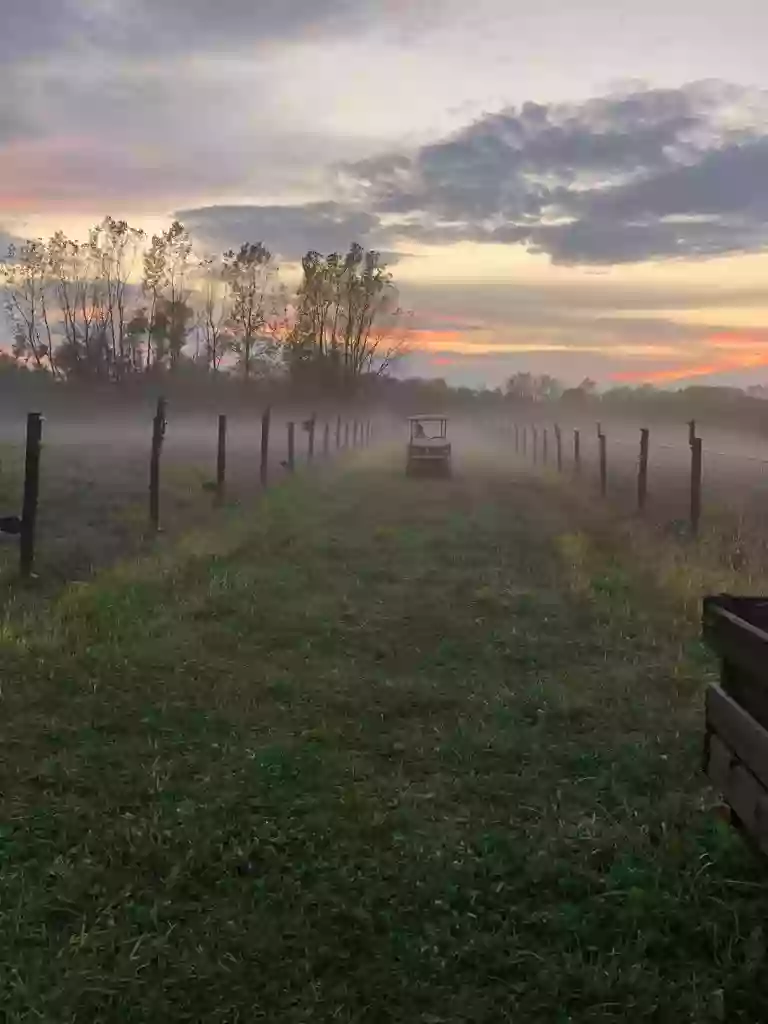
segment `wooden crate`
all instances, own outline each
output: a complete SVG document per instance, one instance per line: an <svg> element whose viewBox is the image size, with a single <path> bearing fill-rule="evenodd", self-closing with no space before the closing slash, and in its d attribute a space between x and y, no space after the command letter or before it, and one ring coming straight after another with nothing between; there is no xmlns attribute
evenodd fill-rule
<svg viewBox="0 0 768 1024"><path fill-rule="evenodd" d="M703 606L703 637L721 660L721 684L709 686L706 696L706 733L704 759L705 770L714 785L723 793L736 823L768 854L768 599L719 595L705 598Z"/></svg>

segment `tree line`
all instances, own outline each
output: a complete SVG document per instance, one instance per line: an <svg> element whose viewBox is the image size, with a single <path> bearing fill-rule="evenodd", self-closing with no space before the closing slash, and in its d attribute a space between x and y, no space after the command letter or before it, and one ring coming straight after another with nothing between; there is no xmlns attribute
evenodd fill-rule
<svg viewBox="0 0 768 1024"><path fill-rule="evenodd" d="M405 346L404 318L392 275L378 252L352 244L346 253L324 254L311 250L302 258L300 284L290 291L271 252L261 240L215 255L197 255L187 229L178 221L149 239L142 230L108 216L80 242L58 231L47 240L38 239L10 249L0 269L12 339L11 358L18 364L64 380L120 382L149 375L170 374L192 368L207 374L239 375L246 381L281 375L335 389L353 389L363 375L385 374Z"/></svg>
<svg viewBox="0 0 768 1024"><path fill-rule="evenodd" d="M595 381L586 378L576 387L566 387L554 377L521 371L507 379L503 391L505 401L519 409L532 409L546 407L554 414L559 410L566 414L643 418L648 422L661 421L681 423L693 419L719 426L768 433L768 386L757 384L744 388L710 385L692 385L674 389L663 389L646 382L634 387L623 385L599 389Z"/></svg>

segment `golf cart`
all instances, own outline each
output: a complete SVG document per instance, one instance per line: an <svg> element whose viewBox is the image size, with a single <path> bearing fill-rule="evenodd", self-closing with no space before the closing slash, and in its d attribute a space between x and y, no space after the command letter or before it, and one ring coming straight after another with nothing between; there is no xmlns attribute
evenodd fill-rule
<svg viewBox="0 0 768 1024"><path fill-rule="evenodd" d="M409 416L410 436L407 453L406 474L410 476L424 475L451 476L451 444L447 440L447 418L443 416L429 415Z"/></svg>

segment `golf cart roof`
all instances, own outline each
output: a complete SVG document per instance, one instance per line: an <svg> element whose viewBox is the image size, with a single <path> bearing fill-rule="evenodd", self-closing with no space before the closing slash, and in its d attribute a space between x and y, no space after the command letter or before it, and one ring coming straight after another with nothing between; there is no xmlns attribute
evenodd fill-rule
<svg viewBox="0 0 768 1024"><path fill-rule="evenodd" d="M409 422L420 421L447 421L448 417L446 415L434 414L430 414L428 415L417 415L408 417Z"/></svg>

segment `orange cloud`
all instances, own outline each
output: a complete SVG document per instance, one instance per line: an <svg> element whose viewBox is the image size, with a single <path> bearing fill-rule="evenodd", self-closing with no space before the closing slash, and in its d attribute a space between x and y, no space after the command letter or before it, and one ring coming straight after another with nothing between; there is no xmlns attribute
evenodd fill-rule
<svg viewBox="0 0 768 1024"><path fill-rule="evenodd" d="M760 350L768 347L768 331L742 330L731 330L726 332L717 332L707 336L706 344L712 348L729 350L734 349Z"/></svg>
<svg viewBox="0 0 768 1024"><path fill-rule="evenodd" d="M410 344L425 350L437 348L443 348L447 345L453 348L456 345L460 346L460 350L471 347L465 339L463 331L452 329L432 328L430 329L412 329L407 331L407 336Z"/></svg>
<svg viewBox="0 0 768 1024"><path fill-rule="evenodd" d="M660 383L680 381L692 378L702 377L762 366L768 366L768 352L761 353L745 353L739 357L711 361L697 364L681 365L664 369L645 371L626 371L612 374L610 379L616 382Z"/></svg>

